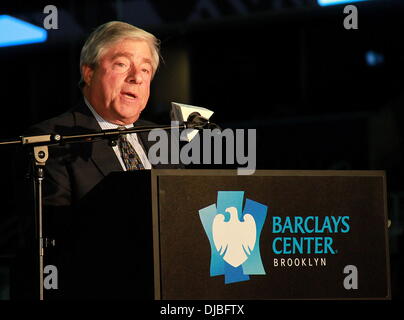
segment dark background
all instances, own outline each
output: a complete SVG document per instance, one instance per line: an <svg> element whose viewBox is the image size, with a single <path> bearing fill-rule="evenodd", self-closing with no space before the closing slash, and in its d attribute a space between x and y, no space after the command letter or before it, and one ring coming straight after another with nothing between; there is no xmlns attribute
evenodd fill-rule
<svg viewBox="0 0 404 320"><path fill-rule="evenodd" d="M170 102L175 101L205 107L216 111L212 119L224 128L257 128L257 164L259 169L303 169L318 170L331 169L386 170L390 226L389 232L393 299L403 299L403 267L400 257L403 253L404 172L402 167L403 123L404 19L404 3L400 1L371 1L355 3L359 14L359 30L344 30L344 5L320 7L315 0L217 0L163 1L154 0L110 1L71 0L60 3L53 1L58 10L58 30L48 30L48 41L44 43L0 48L1 84L1 115L0 138L19 136L29 125L60 114L72 106L82 97L77 85L79 78L79 55L86 36L100 24L113 20L122 20L143 28L155 34L161 41L163 62L153 82L151 98L143 117L163 124L169 121ZM21 190L14 190L11 172L14 163L9 156L14 148L2 146L0 161L1 168L0 253L0 299L8 299L10 266L18 243L14 210ZM43 26L45 1L1 1L0 14L8 14L39 26Z"/></svg>

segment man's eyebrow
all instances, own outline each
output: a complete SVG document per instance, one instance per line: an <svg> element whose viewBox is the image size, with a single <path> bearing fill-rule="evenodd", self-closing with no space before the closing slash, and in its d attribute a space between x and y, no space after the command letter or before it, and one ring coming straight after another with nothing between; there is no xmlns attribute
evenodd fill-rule
<svg viewBox="0 0 404 320"><path fill-rule="evenodd" d="M112 59L116 59L116 58L124 56L125 57L130 58L134 57L132 56L134 55L128 52L119 52L115 54L112 57Z"/></svg>
<svg viewBox="0 0 404 320"><path fill-rule="evenodd" d="M133 58L133 54L129 52L118 52L112 56L112 60L116 59L117 58L122 57ZM149 63L151 66L152 64L152 63L151 59L147 58L143 58L142 61L142 62Z"/></svg>
<svg viewBox="0 0 404 320"><path fill-rule="evenodd" d="M152 65L152 63L151 59L147 58L143 58L143 62L147 63L151 65Z"/></svg>

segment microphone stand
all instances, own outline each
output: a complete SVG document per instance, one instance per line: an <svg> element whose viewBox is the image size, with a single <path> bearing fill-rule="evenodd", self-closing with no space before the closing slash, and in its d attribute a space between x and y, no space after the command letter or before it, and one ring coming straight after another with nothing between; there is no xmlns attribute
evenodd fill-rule
<svg viewBox="0 0 404 320"><path fill-rule="evenodd" d="M31 175L33 178L34 200L34 207L36 226L36 236L38 241L39 273L39 299L44 301L44 290L43 292L44 284L44 248L49 245L49 239L43 237L43 190L44 170L49 154L48 145L54 144L53 140L57 141L59 135L41 135L37 136L31 136L21 137L17 140L14 139L10 140L0 141L0 145L14 145L18 144L25 145L31 145L32 149L31 151L33 174Z"/></svg>

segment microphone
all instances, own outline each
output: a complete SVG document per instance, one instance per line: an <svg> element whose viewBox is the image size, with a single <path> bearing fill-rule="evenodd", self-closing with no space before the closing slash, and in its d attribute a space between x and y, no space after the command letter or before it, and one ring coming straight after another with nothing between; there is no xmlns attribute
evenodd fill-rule
<svg viewBox="0 0 404 320"><path fill-rule="evenodd" d="M222 130L219 126L209 121L214 112L205 108L173 102L171 104L171 121L177 121L181 124L185 124L187 128L186 138L182 139L184 141L191 141L193 137L197 134L198 130L203 129L217 129Z"/></svg>
<svg viewBox="0 0 404 320"><path fill-rule="evenodd" d="M187 128L198 129L217 129L221 130L221 129L217 124L213 123L211 123L208 119L204 117L198 112L192 112L188 117L186 124Z"/></svg>

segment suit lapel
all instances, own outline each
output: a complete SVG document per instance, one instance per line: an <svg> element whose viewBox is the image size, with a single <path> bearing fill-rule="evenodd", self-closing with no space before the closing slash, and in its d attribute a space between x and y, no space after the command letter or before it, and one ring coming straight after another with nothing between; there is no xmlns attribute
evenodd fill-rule
<svg viewBox="0 0 404 320"><path fill-rule="evenodd" d="M94 163L103 174L105 176L114 171L123 171L122 167L116 155L111 146L108 145L109 141L107 140L104 140L93 143L92 157L91 157Z"/></svg>
<svg viewBox="0 0 404 320"><path fill-rule="evenodd" d="M148 140L148 136L149 132L144 131L146 132L141 132L137 134L139 139L138 139L143 148L146 153L147 154L149 150L153 143L152 143ZM149 126L150 126L150 123L145 123L141 120L139 120L134 123L134 127Z"/></svg>
<svg viewBox="0 0 404 320"><path fill-rule="evenodd" d="M88 145L91 149L90 157L94 164L101 172L105 176L114 171L123 171L120 163L116 156L116 155L111 146L109 146L109 140L102 140L91 143L88 143ZM84 131L93 132L102 131L98 123L89 109L83 101L77 108L73 113L75 118L75 122L78 129Z"/></svg>
<svg viewBox="0 0 404 320"><path fill-rule="evenodd" d="M141 132L137 134L139 139L138 140L146 154L146 156L148 156L148 152L150 148L156 141L149 141L148 137L149 133L150 132L144 131L146 132ZM142 121L144 120L139 120L134 123L134 127L148 126L152 126L154 124L153 123ZM160 167L160 164L153 164L151 163L152 168L156 169Z"/></svg>

